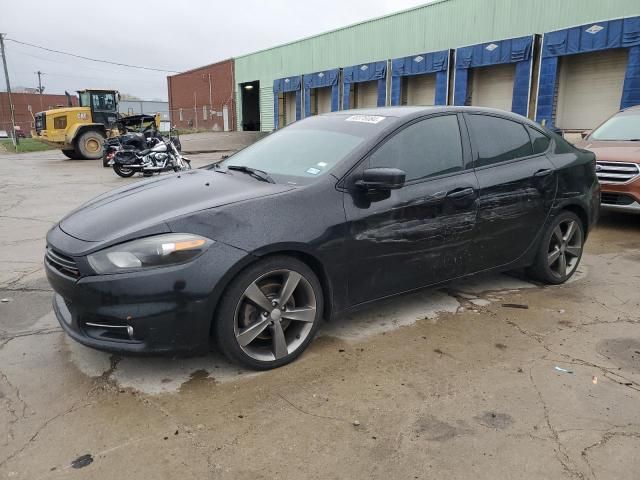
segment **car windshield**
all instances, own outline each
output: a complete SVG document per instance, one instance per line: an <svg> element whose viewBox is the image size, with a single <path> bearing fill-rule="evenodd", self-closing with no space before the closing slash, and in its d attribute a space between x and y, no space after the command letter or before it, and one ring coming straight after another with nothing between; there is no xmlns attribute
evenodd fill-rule
<svg viewBox="0 0 640 480"><path fill-rule="evenodd" d="M612 141L621 141L640 140L640 111L634 111L630 112L623 112L609 119L592 133L591 138L595 140Z"/></svg>
<svg viewBox="0 0 640 480"><path fill-rule="evenodd" d="M220 163L223 167L241 166L266 172L278 183L307 184L326 174L365 141L373 137L385 127L387 117L380 116L347 115L331 115L327 116L315 116L295 123L270 135L237 153Z"/></svg>

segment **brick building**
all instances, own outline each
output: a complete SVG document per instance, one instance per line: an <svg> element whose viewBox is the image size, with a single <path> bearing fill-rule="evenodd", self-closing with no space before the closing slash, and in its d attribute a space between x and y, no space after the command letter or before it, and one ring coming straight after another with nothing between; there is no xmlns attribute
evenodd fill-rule
<svg viewBox="0 0 640 480"><path fill-rule="evenodd" d="M234 97L234 63L231 59L184 72L179 74L167 77L170 115L172 124L181 129L194 129L220 131L236 130L236 117Z"/></svg>
<svg viewBox="0 0 640 480"><path fill-rule="evenodd" d="M33 119L32 115L42 111L58 107L67 107L67 97L63 95L46 94L40 95L36 93L12 93L11 97L14 105L17 126L28 135L33 126ZM11 131L11 117L7 92L0 92L0 130ZM71 98L74 106L78 106L78 101L76 96L72 94Z"/></svg>

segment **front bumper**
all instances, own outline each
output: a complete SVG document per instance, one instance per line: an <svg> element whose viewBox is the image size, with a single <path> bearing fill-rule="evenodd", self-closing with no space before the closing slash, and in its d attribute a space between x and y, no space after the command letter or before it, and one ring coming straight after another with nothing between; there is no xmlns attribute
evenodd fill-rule
<svg viewBox="0 0 640 480"><path fill-rule="evenodd" d="M86 346L118 354L139 355L156 355L181 354L194 355L206 353L210 346L210 330L217 301L233 268L247 256L246 252L215 242L204 254L187 264L131 273L82 277L78 279L66 275L44 262L48 280L55 292L53 302L54 311L62 328L73 339Z"/></svg>
<svg viewBox="0 0 640 480"><path fill-rule="evenodd" d="M636 213L640 214L640 178L626 184L601 183L601 207L609 211L614 211L626 213Z"/></svg>

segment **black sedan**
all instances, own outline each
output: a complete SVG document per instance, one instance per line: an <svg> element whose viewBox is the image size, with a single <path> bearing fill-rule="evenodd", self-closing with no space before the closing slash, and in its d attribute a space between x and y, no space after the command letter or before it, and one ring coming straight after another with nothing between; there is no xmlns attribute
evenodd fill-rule
<svg viewBox="0 0 640 480"><path fill-rule="evenodd" d="M577 271L586 237L599 212L599 190L593 154L574 147L557 135L520 116L496 110L458 107L402 107L338 112L298 121L213 166L136 183L98 197L68 215L48 233L45 262L48 278L55 291L54 309L62 327L72 338L88 346L117 353L146 354L205 353L213 343L232 361L257 369L275 368L292 361L307 348L323 319L383 298L479 273L526 268L531 277L550 284L563 283Z"/></svg>

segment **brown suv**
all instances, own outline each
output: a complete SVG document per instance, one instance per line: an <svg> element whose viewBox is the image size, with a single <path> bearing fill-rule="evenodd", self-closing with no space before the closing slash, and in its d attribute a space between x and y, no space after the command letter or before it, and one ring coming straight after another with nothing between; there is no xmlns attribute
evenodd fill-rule
<svg viewBox="0 0 640 480"><path fill-rule="evenodd" d="M606 209L634 213L640 213L640 106L625 109L615 114L595 129L584 134L583 140L579 142L576 146L595 152L597 159L596 173L601 184L601 208Z"/></svg>

